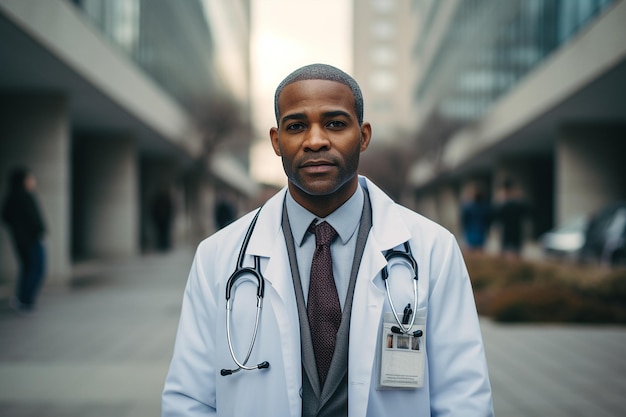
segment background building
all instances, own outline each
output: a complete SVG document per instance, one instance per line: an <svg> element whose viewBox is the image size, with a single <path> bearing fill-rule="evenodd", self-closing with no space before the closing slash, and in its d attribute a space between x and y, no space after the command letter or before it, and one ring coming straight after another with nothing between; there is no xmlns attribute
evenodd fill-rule
<svg viewBox="0 0 626 417"><path fill-rule="evenodd" d="M391 32L410 38L410 63L397 61L387 73L403 74L408 68L411 74L410 87L393 91L399 105L412 109L409 118L399 109L390 114L411 120L413 163L407 175L407 188L414 195L405 203L459 233L459 208L466 186L481 186L497 202L501 183L506 177L515 182L535 211L528 237L533 238L552 227L591 213L612 201L626 198L626 171L622 160L626 150L626 29L626 3L618 0L516 0L503 2L495 0L415 0L411 2L392 0L371 0L355 8L355 71L364 85L367 100L375 102L380 98L372 88L371 75L378 67L366 65L367 55L377 56L378 44L369 32L378 32L374 9L394 10L403 16L394 18L395 28ZM368 118L378 123L384 121L384 117L371 108ZM417 29L413 34L405 24ZM406 94L412 97L406 106ZM399 81L407 75L397 75Z"/></svg>
<svg viewBox="0 0 626 417"><path fill-rule="evenodd" d="M411 52L417 31L413 16L415 5L410 1L386 0L370 0L356 3L353 8L354 36L354 76L359 82L365 98L364 112L367 120L371 121L374 127L374 147L378 144L398 144L407 139L407 133L413 128L412 97L410 93L415 73L415 64Z"/></svg>
<svg viewBox="0 0 626 417"><path fill-rule="evenodd" d="M249 123L248 86L249 0L227 2L191 0L180 2L164 2L152 0L47 0L0 0L0 107L3 115L0 127L0 195L4 196L8 171L17 164L29 166L39 179L39 194L48 229L49 280L64 281L74 260L127 256L156 247L156 230L152 215L155 197L166 190L175 213L171 226L173 242L194 241L213 230L212 206L220 189L227 190L233 197L254 195L256 189L246 176L248 136L242 131ZM16 269L5 227L0 233L0 280L12 280Z"/></svg>

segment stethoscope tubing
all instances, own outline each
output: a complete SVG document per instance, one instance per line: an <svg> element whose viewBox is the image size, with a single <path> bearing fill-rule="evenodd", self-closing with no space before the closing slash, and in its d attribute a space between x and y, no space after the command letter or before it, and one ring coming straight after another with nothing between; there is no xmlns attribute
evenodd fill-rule
<svg viewBox="0 0 626 417"><path fill-rule="evenodd" d="M409 334L415 322L418 302L418 265L412 254L410 246L408 242L404 242L404 246L405 252L392 249L385 253L385 257L388 263L382 271L381 276L385 285L388 300L395 319L399 327L400 332L404 334ZM390 286L388 281L389 275L390 261L395 258L396 258L408 265L409 269L413 270L413 288L414 296L413 307L416 311L411 314L411 319L408 325L404 324L400 318L393 302L393 298L390 291Z"/></svg>
<svg viewBox="0 0 626 417"><path fill-rule="evenodd" d="M234 351L231 336L230 326L232 310L231 300L229 299L226 306L227 311L226 320L226 325L228 344L231 355L238 368L232 372L237 372L242 369L247 370L252 370L257 369L260 365L256 365L252 367L246 366L249 359L257 336L260 314L262 307L262 297L257 296L257 301L255 323L249 347L245 359L241 362L238 360Z"/></svg>
<svg viewBox="0 0 626 417"><path fill-rule="evenodd" d="M266 369L270 367L269 362L265 361L253 366L248 366L247 363L250 358L257 336L264 293L264 278L261 272L259 256L254 256L254 268L243 267L243 259L253 231L261 210L261 207L255 215L245 235L240 251L235 271L229 278L226 285L226 324L227 342L231 356L237 367L236 369L221 369L221 375L225 376L244 370ZM234 351L231 335L232 296L236 280L245 275L251 275L257 280L257 296L255 322L247 353L243 361L239 360ZM409 334L415 322L416 312L412 313L410 323L404 324L400 318L395 307L388 282L390 261L396 258L405 263L413 272L414 307L417 311L418 299L418 265L412 254L409 243L405 241L404 246L405 252L392 249L385 253L385 257L388 263L381 272L391 310L399 327L399 331L404 334Z"/></svg>
<svg viewBox="0 0 626 417"><path fill-rule="evenodd" d="M253 366L246 366L251 355L257 336L264 292L264 278L261 272L259 256L254 256L254 268L243 267L243 259L253 231L261 210L260 208L255 215L246 233L238 258L236 269L229 278L226 285L226 324L227 342L231 356L237 367L236 369L221 369L221 376L231 375L242 370L252 370L269 368L269 362L265 361ZM240 361L237 357L234 351L231 335L232 295L234 293L233 289L236 281L245 275L251 275L257 280L257 296L255 320L255 324L247 353L244 360Z"/></svg>

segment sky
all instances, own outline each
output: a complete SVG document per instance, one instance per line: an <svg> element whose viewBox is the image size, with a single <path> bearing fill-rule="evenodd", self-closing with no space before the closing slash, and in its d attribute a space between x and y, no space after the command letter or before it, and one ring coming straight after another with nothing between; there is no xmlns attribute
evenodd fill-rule
<svg viewBox="0 0 626 417"><path fill-rule="evenodd" d="M256 139L251 151L251 175L256 181L277 185L284 185L286 181L280 160L274 153L269 140L269 129L276 125L273 108L273 97L275 89L282 79L292 71L304 65L319 62L334 65L349 73L352 72L352 0L252 0L251 85L253 120L257 130Z"/></svg>

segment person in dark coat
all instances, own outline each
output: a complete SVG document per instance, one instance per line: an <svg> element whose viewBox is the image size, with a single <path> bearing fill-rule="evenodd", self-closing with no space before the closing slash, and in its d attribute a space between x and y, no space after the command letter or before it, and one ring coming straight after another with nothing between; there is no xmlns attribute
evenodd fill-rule
<svg viewBox="0 0 626 417"><path fill-rule="evenodd" d="M215 223L218 230L223 228L233 222L236 218L236 210L234 206L231 202L224 198L221 198L216 202L214 214L215 218Z"/></svg>
<svg viewBox="0 0 626 417"><path fill-rule="evenodd" d="M9 177L8 190L2 209L2 217L11 235L19 264L19 273L17 281L15 298L11 302L13 307L22 311L29 311L34 308L39 290L43 281L45 270L45 251L43 243L43 239L45 232L45 227L41 212L34 193L36 186L36 179L33 173L26 168L21 167L13 170Z"/></svg>
<svg viewBox="0 0 626 417"><path fill-rule="evenodd" d="M497 212L497 220L500 224L502 233L502 250L505 255L515 258L519 257L522 250L523 242L523 228L525 219L529 217L530 211L529 207L523 199L518 195L518 191L512 180L506 179L503 184L504 201L499 206Z"/></svg>
<svg viewBox="0 0 626 417"><path fill-rule="evenodd" d="M493 213L491 205L486 199L481 190L475 190L470 201L463 204L461 212L461 218L467 250L482 252L484 248L488 233L491 224Z"/></svg>
<svg viewBox="0 0 626 417"><path fill-rule="evenodd" d="M157 234L157 245L159 250L164 252L170 250L172 243L172 228L174 216L174 203L171 192L169 187L163 187L155 197L152 203L152 215Z"/></svg>

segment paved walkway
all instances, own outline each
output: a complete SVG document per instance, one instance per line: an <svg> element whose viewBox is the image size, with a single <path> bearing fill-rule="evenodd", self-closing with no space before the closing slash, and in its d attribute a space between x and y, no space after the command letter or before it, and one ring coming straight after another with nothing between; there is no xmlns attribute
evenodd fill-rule
<svg viewBox="0 0 626 417"><path fill-rule="evenodd" d="M160 415L160 395L172 350L181 297L192 255L190 251L177 251L163 256L152 255L106 265L85 265L75 268L75 285L71 288L46 287L38 312L31 316L18 316L7 308L7 288L0 295L0 417L146 417ZM496 415L500 417L598 417L623 416L626 412L626 327L604 327L501 325L484 320L482 324L493 387Z"/></svg>

